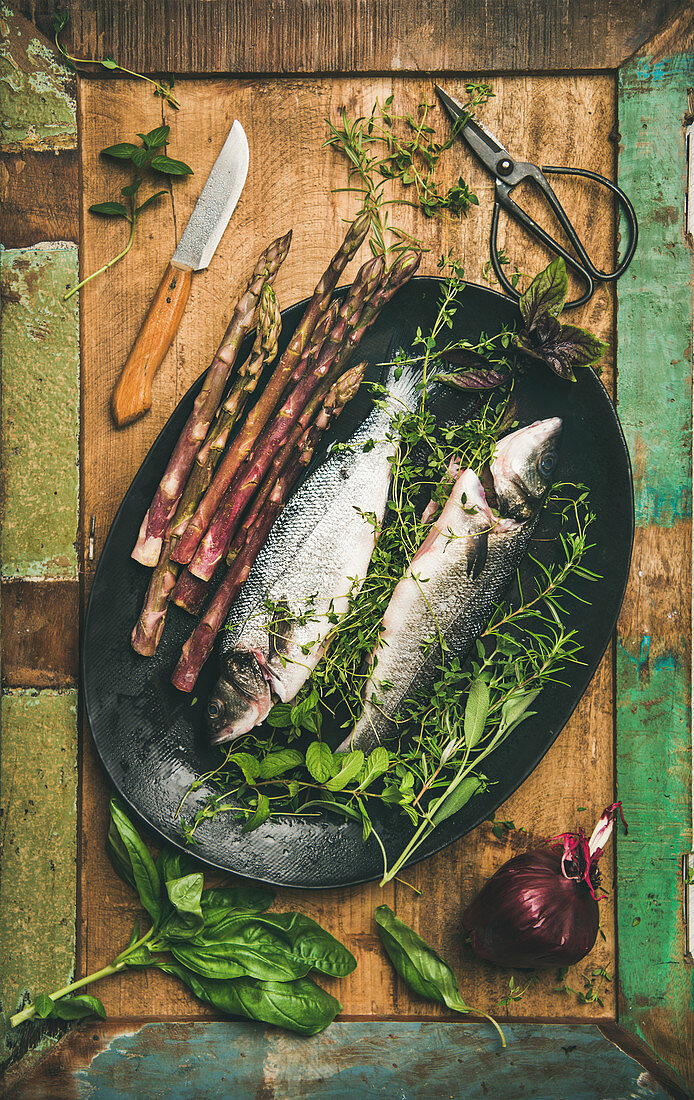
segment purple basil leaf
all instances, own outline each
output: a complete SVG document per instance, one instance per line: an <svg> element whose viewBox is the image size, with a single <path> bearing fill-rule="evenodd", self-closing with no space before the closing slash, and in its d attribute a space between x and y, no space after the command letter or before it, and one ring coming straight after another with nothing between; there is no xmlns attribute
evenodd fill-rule
<svg viewBox="0 0 694 1100"><path fill-rule="evenodd" d="M444 362L470 369L487 369L489 366L489 361L482 355L469 349L461 348L442 352L440 357Z"/></svg>
<svg viewBox="0 0 694 1100"><path fill-rule="evenodd" d="M568 291L568 281L564 259L559 257L538 274L525 292L520 298L519 305L524 322L528 329L534 329L537 318L545 314L557 317L564 305Z"/></svg>
<svg viewBox="0 0 694 1100"><path fill-rule="evenodd" d="M558 340L558 346L564 355L569 356L572 367L584 367L592 365L600 359L607 350L608 345L596 337L593 333L578 326L561 324Z"/></svg>
<svg viewBox="0 0 694 1100"><path fill-rule="evenodd" d="M560 377L574 381L573 368L587 366L597 361L605 351L607 346L590 332L573 325L563 325L554 317L546 313L538 317L532 330L524 330L514 338L513 344L528 357L543 362Z"/></svg>
<svg viewBox="0 0 694 1100"><path fill-rule="evenodd" d="M475 391L493 389L505 383L508 379L509 375L488 366L483 369L469 370L454 374L436 374L436 380L464 391Z"/></svg>

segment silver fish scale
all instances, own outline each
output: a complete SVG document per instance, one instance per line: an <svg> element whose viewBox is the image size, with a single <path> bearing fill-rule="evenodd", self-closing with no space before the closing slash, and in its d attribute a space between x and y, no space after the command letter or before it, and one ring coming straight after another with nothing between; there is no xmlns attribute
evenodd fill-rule
<svg viewBox="0 0 694 1100"><path fill-rule="evenodd" d="M392 408L375 409L349 440L349 450L335 452L324 461L293 495L273 527L227 620L221 643L222 653L238 647L257 647L266 654L269 648L267 600L274 604L286 600L295 616L313 607L311 598L315 595L327 606L330 600L348 594L351 576L364 575L373 549L373 527L354 510L375 513L379 520L383 517L391 479L390 459L394 453L394 443L385 438L390 425ZM414 397L412 379L388 386L399 399L396 409ZM305 644L315 632L315 621L311 630L294 625L292 640L296 646ZM364 443L374 439L377 444L369 451L363 451Z"/></svg>
<svg viewBox="0 0 694 1100"><path fill-rule="evenodd" d="M433 644L425 654L420 640L431 638L440 630L451 652L462 659L466 656L477 637L481 634L511 581L527 548L537 520L533 519L509 532L488 535L487 561L477 580L468 576L466 538L456 539L446 549L458 554L454 565L440 557L439 566L419 588L397 630L397 645L384 646L378 653L378 661L373 678L378 706L368 701L351 737L351 746L367 751L392 736L395 728L390 716L396 715L401 704L419 691L432 687L440 675L441 657L440 645ZM385 691L378 686L381 681L388 681L393 686Z"/></svg>

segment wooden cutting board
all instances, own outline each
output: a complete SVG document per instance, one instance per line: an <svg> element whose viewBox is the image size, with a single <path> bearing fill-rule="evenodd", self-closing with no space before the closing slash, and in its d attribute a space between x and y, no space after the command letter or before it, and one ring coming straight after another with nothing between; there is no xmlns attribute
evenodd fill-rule
<svg viewBox="0 0 694 1100"><path fill-rule="evenodd" d="M346 184L346 162L331 150L323 150L327 117L335 120L344 104L350 117L369 112L374 101L394 93L397 111L414 110L422 98L435 102L431 78L365 76L179 80L175 89L183 108L173 113L140 82L80 81L81 245L82 276L98 268L125 245L125 223L107 222L87 212L89 204L116 198L125 175L119 166L98 156L100 149L166 122L172 126L169 155L189 162L196 175L174 182L170 192L142 222L130 255L86 287L82 299L82 536L86 545L91 517L95 517L96 556L87 566L85 594L111 520L136 469L182 394L208 364L259 252L272 238L293 228L293 248L274 285L283 308L309 294L358 208L355 198L332 191ZM510 973L476 962L462 943L458 925L463 907L502 861L560 830L582 824L589 832L604 806L613 800L614 696L612 645L570 722L532 776L495 816L516 826L496 836L489 821L383 890L374 885L315 892L279 890L277 906L301 908L339 936L358 955L359 967L347 980L325 984L340 997L346 1017L423 1018L447 1013L410 995L386 962L371 919L375 906L385 902L438 948L456 969L466 1001L502 1017L612 1019L616 1000L608 982L599 1002L580 1004L575 994L557 991L556 973L549 973L530 985L519 1001L496 1007L507 994ZM251 165L243 195L209 269L194 278L191 297L177 337L155 381L153 410L142 421L118 433L107 412L111 391L164 269L234 117L240 119L249 138ZM483 110L482 119L517 154L539 163L576 165L614 178L616 85L611 74L542 77L491 77L496 95ZM97 970L127 940L137 909L130 892L116 877L104 855L109 785L85 730L80 813L79 972ZM423 240L428 248L421 273L434 275L440 255L450 249L462 259L471 282L485 279L493 182L460 145L444 156L441 175L444 185L462 174L480 199L465 220L428 221L409 207L397 207L392 219ZM110 1015L191 1018L207 1014L172 978L136 972L94 987ZM592 185L558 179L556 188L598 267L612 264L616 232L612 215ZM615 940L611 856L602 864L610 898L601 904L601 931L589 964L614 972ZM615 324L614 295L604 286L570 319L612 342ZM498 242L523 271L534 274L549 257L503 223ZM444 77L445 88L463 97L465 74ZM614 396L612 354L607 353L601 377ZM583 966L577 966L566 981L581 991ZM446 133L442 112L436 110L437 126Z"/></svg>

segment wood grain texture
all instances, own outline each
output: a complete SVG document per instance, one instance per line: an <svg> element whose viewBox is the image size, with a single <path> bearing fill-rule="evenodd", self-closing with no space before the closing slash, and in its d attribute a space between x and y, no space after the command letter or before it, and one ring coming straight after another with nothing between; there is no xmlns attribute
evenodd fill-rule
<svg viewBox="0 0 694 1100"><path fill-rule="evenodd" d="M351 114L363 112L392 91L401 107L415 106L421 94L432 95L432 81L395 78L359 80L292 79L181 81L178 86L185 112L165 119L173 125L171 155L182 157L195 168L195 177L174 185L172 201L154 209L131 256L83 290L83 517L97 516L97 553L120 500L150 444L186 388L208 364L260 250L274 237L293 227L293 247L274 284L283 306L309 293L344 232L341 219L356 212L357 202L330 190L345 183L345 165L333 151L321 151L326 115L335 118L343 103ZM612 739L612 656L608 653L572 720L532 777L496 814L524 829L497 841L489 823L403 876L423 892L421 898L405 883L316 892L278 891L278 908L298 907L322 922L359 954L359 967L351 977L332 984L349 1016L442 1017L441 1009L413 998L397 980L383 954L372 919L374 907L385 901L444 953L457 969L467 1001L491 1010L507 991L510 974L476 962L462 943L458 923L464 906L493 870L512 854L572 825L590 827L613 796ZM251 169L241 200L207 273L196 278L176 340L157 377L151 414L119 434L108 419L109 393L183 226L234 116L243 122L251 148ZM483 119L521 153L544 163L574 163L613 176L614 82L610 76L499 79ZM93 270L121 247L122 227L105 225L84 212L90 203L114 196L123 173L99 160L98 149L160 123L162 107L140 86L88 81L81 84L83 200L82 274ZM136 908L130 890L117 880L103 856L108 786L89 737L84 738L80 932L81 973L101 967L127 940ZM439 254L450 248L463 257L471 280L480 282L487 258L492 182L463 150L456 148L447 155L444 170L448 180L463 174L480 197L480 207L462 222L425 222L405 206L400 224L427 239L423 273L435 273ZM129 1016L144 1012L182 1018L200 1015L200 1007L173 980L144 972L104 982L96 990L112 1016ZM576 996L553 992L556 975L548 974L499 1015L609 1019L615 1015L614 995L608 987L603 1005L579 1005ZM565 185L560 196L579 225L598 265L612 262L610 209L602 209L593 193ZM613 291L601 287L588 307L572 316L609 339L614 322ZM526 271L538 271L547 258L504 224L499 241ZM614 913L611 899L601 908L605 941L599 940L590 963L614 968ZM464 75L445 79L452 93L462 89ZM580 966L568 984L582 990ZM611 388L613 371L608 358L603 377ZM605 867L608 891L611 881L609 858Z"/></svg>
<svg viewBox="0 0 694 1100"><path fill-rule="evenodd" d="M77 152L64 150L58 154L27 151L20 154L0 154L0 240L6 248L30 247L41 241L54 240L67 240L76 243L78 239L79 189Z"/></svg>
<svg viewBox="0 0 694 1100"><path fill-rule="evenodd" d="M3 583L1 600L2 618L2 686L17 687L60 687L75 684L77 679L79 617L79 586L77 581L67 582L14 581Z"/></svg>
<svg viewBox="0 0 694 1100"><path fill-rule="evenodd" d="M634 52L678 11L688 7L686 0L660 0L659 4L618 0L424 0L256 0L79 0L70 7L71 26L63 32L63 39L78 57L99 57L110 51L122 65L144 72L207 73L420 72L486 68L514 72L528 70L613 69ZM56 0L16 0L20 10L50 37Z"/></svg>

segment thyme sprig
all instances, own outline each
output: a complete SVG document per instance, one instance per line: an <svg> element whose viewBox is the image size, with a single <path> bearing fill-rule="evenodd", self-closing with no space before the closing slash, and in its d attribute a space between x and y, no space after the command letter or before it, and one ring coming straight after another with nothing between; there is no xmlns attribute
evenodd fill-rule
<svg viewBox="0 0 694 1100"><path fill-rule="evenodd" d="M101 58L80 58L71 54L59 40L59 35L66 26L69 20L69 13L65 11L57 13L54 20L54 39L56 47L71 69L76 69L76 65L99 65L110 71L119 71L127 75L146 82L152 85L154 94L166 100L172 108L176 110L180 109L180 101L173 95L174 80L173 76L169 76L166 82L160 82L135 71L127 69L119 64L108 54Z"/></svg>
<svg viewBox="0 0 694 1100"><path fill-rule="evenodd" d="M326 809L359 822L365 842L372 835L383 855L383 883L391 880L438 826L489 785L483 764L532 712L533 703L546 684L561 683L566 667L581 660L581 640L565 625L571 602L582 598L575 584L597 578L585 562L591 551L590 528L594 518L585 487L564 483L555 485L548 502L545 526L550 527L552 554L532 550L518 572L515 596L503 600L476 644L474 656L465 663L449 651L440 630L422 643L437 655L437 678L432 688L408 701L398 716L399 736L389 746L378 746L366 759L360 750L336 755L322 736L325 721L349 730L361 711L364 679L391 594L428 529L421 519L423 505L431 499L443 505L452 483L450 460L478 471L491 460L498 435L514 426L512 374L506 386L480 398L476 413L460 424L439 427L426 402L428 389L440 365L442 349L458 349L465 342L449 339L463 282L462 266L448 258L442 267L445 279L434 324L428 334L418 331L412 349L395 361L417 358L422 367L421 399L415 411L397 413L390 430L401 440L392 461L392 490L384 522L368 516L379 532L368 574L359 592L352 591L345 616L333 615L323 657L294 701L275 705L264 728L232 743L219 767L194 783L194 789L210 782L220 791L188 819L181 804L181 826L191 842L201 822L228 808L251 830L274 814L311 815ZM412 837L391 866L375 824L374 811L383 806L397 807L413 825ZM267 605L261 613L269 624L287 616L287 607ZM496 337L482 337L481 345L494 345L501 359L505 350ZM308 620L315 612L309 603L302 614Z"/></svg>
<svg viewBox="0 0 694 1100"><path fill-rule="evenodd" d="M490 84L468 82L465 87L468 98L461 116L445 139L437 141L430 117L435 105L422 100L414 113L399 114L394 109L394 95L388 96L383 104L377 99L369 115L350 120L344 107L338 125L326 119L330 134L324 145L341 151L349 162L349 184L336 190L360 196L363 211L371 213L372 227L371 247L374 254L401 251L421 243L397 226L390 224L388 206L407 205L420 210L426 217L467 215L471 207L478 205L478 199L461 176L447 189L442 188L435 175L442 154L453 146L458 130L474 116L474 112L494 95ZM389 181L397 181L414 196L386 198L386 187Z"/></svg>

